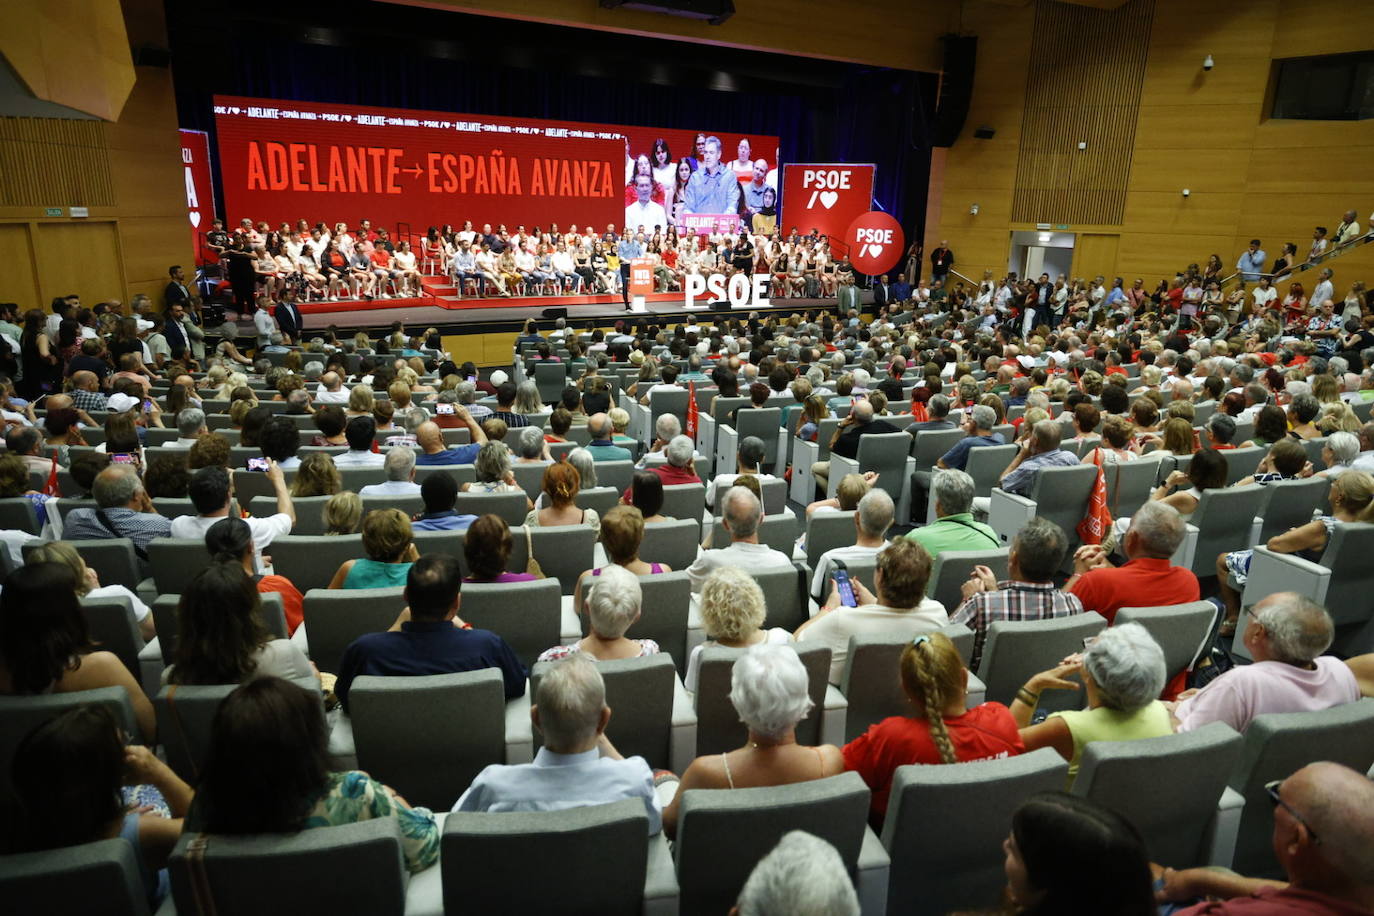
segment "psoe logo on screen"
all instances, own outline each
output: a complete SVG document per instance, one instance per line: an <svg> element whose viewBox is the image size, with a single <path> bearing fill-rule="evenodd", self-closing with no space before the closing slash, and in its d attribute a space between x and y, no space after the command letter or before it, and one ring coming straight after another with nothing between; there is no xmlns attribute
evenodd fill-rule
<svg viewBox="0 0 1374 916"><path fill-rule="evenodd" d="M750 307L761 308L769 306L768 290L769 278L766 274L752 275L737 273L727 279L723 274L691 274L686 277L686 308L703 308L708 304L720 303L728 299L731 307L736 309ZM711 295L707 302L698 304L696 299L704 293Z"/></svg>
<svg viewBox="0 0 1374 916"><path fill-rule="evenodd" d="M803 171L803 189L811 191L805 209L814 209L817 203L827 209L832 208L838 199L840 190L850 190L852 171L848 169L836 168L808 168Z"/></svg>

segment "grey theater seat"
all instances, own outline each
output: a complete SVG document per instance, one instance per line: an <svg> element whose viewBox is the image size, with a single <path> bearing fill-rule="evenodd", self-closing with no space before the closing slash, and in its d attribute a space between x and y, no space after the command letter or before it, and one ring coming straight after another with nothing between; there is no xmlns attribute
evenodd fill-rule
<svg viewBox="0 0 1374 916"><path fill-rule="evenodd" d="M661 834L647 837L647 817L642 800L627 799L613 803L555 811L482 813L456 812L448 815L444 824L441 859L445 913L536 913L551 907L550 890L556 888L557 909L562 912L638 916L642 913L677 913L677 882L668 848ZM539 880L530 880L530 866L539 862Z"/></svg>
<svg viewBox="0 0 1374 916"><path fill-rule="evenodd" d="M132 845L121 837L71 847L0 856L0 897L7 912L15 914L65 912L99 914L103 916L148 916L149 910L138 858Z"/></svg>
<svg viewBox="0 0 1374 916"><path fill-rule="evenodd" d="M886 910L889 858L867 823L870 792L857 773L849 772L826 778L776 787L689 791L682 795L674 852L681 895L681 914L722 914L729 910L753 867L787 832L799 828L832 844L855 881L863 914L881 914Z"/></svg>
<svg viewBox="0 0 1374 916"><path fill-rule="evenodd" d="M938 766L910 765L900 767L894 772L882 833L882 843L899 867L892 870L887 896L888 912L941 916L952 910L979 910L998 906L1005 883L1003 842L1010 832L1012 813L1029 797L1039 792L1063 790L1068 765L1054 749L1043 748L1015 757Z"/></svg>
<svg viewBox="0 0 1374 916"><path fill-rule="evenodd" d="M189 914L205 912L198 904L189 851L193 842L204 839L202 866L208 890L217 914L254 914L258 916L294 916L306 913L366 913L370 916L405 916L406 880L398 821L389 817L336 826L318 827L287 834L205 835L186 831L175 846L168 864L172 898L178 912Z"/></svg>

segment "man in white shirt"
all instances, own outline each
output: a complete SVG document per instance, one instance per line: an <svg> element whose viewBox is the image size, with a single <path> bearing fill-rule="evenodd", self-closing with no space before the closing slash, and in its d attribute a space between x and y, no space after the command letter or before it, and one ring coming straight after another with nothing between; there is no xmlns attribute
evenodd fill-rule
<svg viewBox="0 0 1374 916"><path fill-rule="evenodd" d="M1278 297L1278 291L1273 287L1269 276L1263 276L1251 293L1254 303L1255 312L1262 312L1271 307Z"/></svg>
<svg viewBox="0 0 1374 916"><path fill-rule="evenodd" d="M204 411L194 407L182 408L174 420L178 431L178 438L163 447L177 449L188 449L195 445L201 435L208 433Z"/></svg>
<svg viewBox="0 0 1374 916"><path fill-rule="evenodd" d="M315 404L331 404L346 405L349 401L350 393L343 385L343 380L337 372L331 371L323 373L315 392L314 400Z"/></svg>
<svg viewBox="0 0 1374 916"><path fill-rule="evenodd" d="M818 560L813 574L810 592L818 603L824 600L827 592L826 584L839 562L869 561L888 546L884 536L894 520L895 511L891 495L879 488L872 488L859 502L853 518L856 531L856 539L853 545L834 548L823 553Z"/></svg>
<svg viewBox="0 0 1374 916"><path fill-rule="evenodd" d="M352 417L345 426L344 434L349 446L349 451L343 454L333 456L336 468L383 468L385 456L379 452L372 451L376 430L376 422L371 416Z"/></svg>
<svg viewBox="0 0 1374 916"><path fill-rule="evenodd" d="M279 330L269 307L256 309L253 318L257 339L257 345L260 349L270 345L272 334Z"/></svg>
<svg viewBox="0 0 1374 916"><path fill-rule="evenodd" d="M1337 227L1334 238L1334 244L1341 247L1360 237L1361 233L1356 211L1352 209L1344 213L1342 222Z"/></svg>
<svg viewBox="0 0 1374 916"><path fill-rule="evenodd" d="M648 835L658 834L662 826L662 805L655 793L653 772L642 757L623 758L604 733L612 711L606 704L604 681L593 660L584 653L575 653L563 661L554 663L541 679L529 713L544 740L532 764L491 765L483 769L453 807L453 812L555 811L632 799L642 800L648 819Z"/></svg>
<svg viewBox="0 0 1374 916"><path fill-rule="evenodd" d="M681 421L673 414L664 413L655 422L655 440L648 451L636 466L637 469L655 467L670 463L668 451L669 442L682 435ZM695 460L701 456L693 447L690 460L681 466L686 467L694 467Z"/></svg>
<svg viewBox="0 0 1374 916"><path fill-rule="evenodd" d="M1256 716L1264 714L1321 710L1361 700L1360 688L1351 669L1341 660L1323 654L1334 639L1334 623L1325 609L1306 598L1290 591L1268 596L1253 607L1241 637L1254 658L1254 664L1235 667L1198 690L1185 691L1173 711L1180 732L1191 731L1218 720L1243 733Z"/></svg>
<svg viewBox="0 0 1374 916"><path fill-rule="evenodd" d="M173 519L170 526L170 536L176 538L204 539L206 531L217 522L228 516L233 494L231 478L227 468L211 466L196 470L188 486L188 494L197 512L196 516L184 515ZM290 533L295 523L295 512L282 470L276 462L269 460L266 474L275 491L277 512L264 518L250 517L243 520L249 524L253 538L255 569L262 570L262 552L276 538Z"/></svg>
<svg viewBox="0 0 1374 916"><path fill-rule="evenodd" d="M722 566L737 566L749 573L781 567L792 567L792 560L785 554L758 542L758 529L763 517L762 504L753 493L743 487L732 487L726 494L723 501L722 523L731 536L732 542L728 547L704 550L687 570L693 594L699 594L707 576L715 569Z"/></svg>
<svg viewBox="0 0 1374 916"><path fill-rule="evenodd" d="M660 369L661 380L641 392L640 403L646 406L650 404L650 397L654 392L665 391L682 391L682 387L675 383L679 372L675 364L665 362Z"/></svg>
<svg viewBox="0 0 1374 916"><path fill-rule="evenodd" d="M395 446L388 451L383 462L387 480L383 483L366 486L359 491L360 496L405 496L420 495L421 487L413 481L415 466L415 452L411 447Z"/></svg>
<svg viewBox="0 0 1374 916"><path fill-rule="evenodd" d="M653 180L650 176L640 174L635 179L635 188L637 200L625 209L625 224L631 232L641 228L647 233L652 233L655 226L663 227L667 225L666 214L662 205L652 201Z"/></svg>
<svg viewBox="0 0 1374 916"><path fill-rule="evenodd" d="M796 630L796 641L826 645L832 649L829 683L839 685L846 662L850 637L856 635L880 635L910 638L936 630L948 624L948 615L940 603L924 596L933 561L925 549L913 541L899 537L878 554L874 577L876 596L854 578L850 580L858 605L854 607L844 606L834 585L822 610Z"/></svg>
<svg viewBox="0 0 1374 916"><path fill-rule="evenodd" d="M760 485L777 479L774 475L763 473L762 468L765 456L765 445L762 439L749 435L739 442L736 454L737 458L737 473L718 475L708 484L705 495L707 507L715 507L717 494L727 491L733 486L741 475L748 474L756 476Z"/></svg>
<svg viewBox="0 0 1374 916"><path fill-rule="evenodd" d="M1319 281L1316 285L1309 300L1309 305L1314 311L1319 310L1324 303L1334 298L1334 287L1332 282L1333 272L1330 267L1322 269L1319 274Z"/></svg>

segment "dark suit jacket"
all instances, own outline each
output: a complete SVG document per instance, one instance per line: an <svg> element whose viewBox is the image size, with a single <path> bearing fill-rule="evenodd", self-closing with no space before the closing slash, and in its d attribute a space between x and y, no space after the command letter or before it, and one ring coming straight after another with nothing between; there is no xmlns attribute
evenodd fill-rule
<svg viewBox="0 0 1374 916"><path fill-rule="evenodd" d="M274 314L280 330L282 334L290 337L293 342L299 342L303 321L297 304L283 301L277 304Z"/></svg>
<svg viewBox="0 0 1374 916"><path fill-rule="evenodd" d="M189 304L190 294L188 288L184 285L175 281L171 281L166 285L164 298L166 307L170 308L171 305L178 303Z"/></svg>
<svg viewBox="0 0 1374 916"><path fill-rule="evenodd" d="M876 308L881 308L892 301L891 284L885 287L879 282L873 284L872 288L873 294L873 303Z"/></svg>

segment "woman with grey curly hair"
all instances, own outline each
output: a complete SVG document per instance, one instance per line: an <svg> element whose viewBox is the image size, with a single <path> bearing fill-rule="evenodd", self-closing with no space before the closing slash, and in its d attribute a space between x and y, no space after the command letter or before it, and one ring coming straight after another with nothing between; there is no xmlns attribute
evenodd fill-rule
<svg viewBox="0 0 1374 916"><path fill-rule="evenodd" d="M515 481L510 450L503 441L490 441L483 444L474 459L475 482L465 483L460 488L462 492L489 493L524 492L523 488ZM527 498L528 508L533 508L533 503Z"/></svg>
<svg viewBox="0 0 1374 916"><path fill-rule="evenodd" d="M663 828L670 838L674 836L683 793L698 788L716 789L776 786L820 779L844 771L844 761L840 749L832 745L812 747L797 744L795 726L812 711L808 672L792 646L771 644L752 645L734 662L729 698L749 732L743 746L725 753L696 758L684 772L675 797L663 812Z"/></svg>
<svg viewBox="0 0 1374 916"><path fill-rule="evenodd" d="M1026 752L1050 746L1069 762L1069 788L1076 777L1084 747L1093 741L1123 741L1163 736L1174 732L1170 712L1159 700L1167 679L1163 650L1141 624L1125 623L1110 627L1094 638L1081 655L1070 656L1062 665L1034 675L1018 691L1010 711L1020 727ZM1041 724L1030 724L1043 689L1077 689L1080 685L1068 678L1079 675L1087 696L1087 709L1051 713Z"/></svg>

